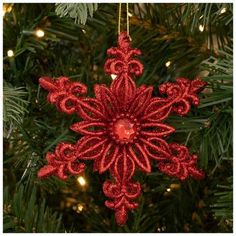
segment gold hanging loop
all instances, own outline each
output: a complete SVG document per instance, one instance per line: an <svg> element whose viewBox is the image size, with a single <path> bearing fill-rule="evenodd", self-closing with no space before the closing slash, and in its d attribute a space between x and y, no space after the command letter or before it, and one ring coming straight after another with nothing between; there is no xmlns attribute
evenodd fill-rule
<svg viewBox="0 0 236 236"><path fill-rule="evenodd" d="M121 22L121 3L119 3L118 17L118 35L119 35L121 31L120 32Z"/></svg>
<svg viewBox="0 0 236 236"><path fill-rule="evenodd" d="M118 35L120 34L121 30L121 15L122 3L119 3L118 16ZM129 6L127 2L126 5L126 30L129 37L130 37L129 32Z"/></svg>
<svg viewBox="0 0 236 236"><path fill-rule="evenodd" d="M129 37L129 6L127 2L126 4L126 19L127 23L126 21L127 25L127 33Z"/></svg>

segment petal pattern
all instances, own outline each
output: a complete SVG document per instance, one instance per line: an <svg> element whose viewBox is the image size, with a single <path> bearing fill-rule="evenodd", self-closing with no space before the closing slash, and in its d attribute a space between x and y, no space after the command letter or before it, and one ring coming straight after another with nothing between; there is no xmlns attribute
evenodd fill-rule
<svg viewBox="0 0 236 236"><path fill-rule="evenodd" d="M98 100L103 104L106 115L108 115L110 117L114 117L119 111L118 101L117 100L113 93L105 86L101 85L95 85L94 88L95 95Z"/></svg>
<svg viewBox="0 0 236 236"><path fill-rule="evenodd" d="M118 154L119 150L119 146L115 145L114 143L110 142L107 146L102 155L102 157L99 164L99 173L102 173L106 171L112 165L116 158Z"/></svg>
<svg viewBox="0 0 236 236"><path fill-rule="evenodd" d="M94 122L87 121L83 121L75 123L69 127L76 132L86 135L91 135L98 136L105 135L107 132L106 127L108 126L103 122Z"/></svg>
<svg viewBox="0 0 236 236"><path fill-rule="evenodd" d="M147 122L160 122L166 119L170 113L172 108L171 105L172 105L172 101L160 98L152 98L149 103L144 112L144 114L142 118L142 121Z"/></svg>
<svg viewBox="0 0 236 236"><path fill-rule="evenodd" d="M129 146L128 151L129 149L129 153L132 158L141 169L146 172L149 173L151 170L150 162L148 158L147 154L145 150L140 144L136 143L135 142L134 146Z"/></svg>
<svg viewBox="0 0 236 236"><path fill-rule="evenodd" d="M144 110L149 103L152 95L153 88L152 87L148 87L144 89L134 98L134 99L131 104L130 108L129 109L129 113L134 115L135 116L139 116Z"/></svg>
<svg viewBox="0 0 236 236"><path fill-rule="evenodd" d="M158 123L146 123L142 124L142 130L139 132L143 135L150 137L163 137L168 135L176 131L175 130L173 127L172 127L166 124Z"/></svg>
<svg viewBox="0 0 236 236"><path fill-rule="evenodd" d="M112 171L114 177L119 179L118 180L118 181L123 182L127 181L129 179L133 176L135 170L135 166L133 161L127 153L127 151L125 147L123 147L122 151L122 155L121 155L117 158L113 167L111 171Z"/></svg>
<svg viewBox="0 0 236 236"><path fill-rule="evenodd" d="M92 98L85 98L78 101L78 110L79 114L84 120L91 121L100 121L101 119L105 120L106 119L104 113L104 108L102 104L99 100Z"/></svg>
<svg viewBox="0 0 236 236"><path fill-rule="evenodd" d="M111 86L111 90L112 92L116 97L118 101L119 105L119 106L122 110L123 111L127 109L130 102L134 97L136 89L136 86L134 82L128 75L128 77L122 76L124 75L120 75L112 82Z"/></svg>
<svg viewBox="0 0 236 236"><path fill-rule="evenodd" d="M157 160L165 160L169 158L170 158L171 153L170 152L169 146L166 141L160 138L154 137L146 139L143 138L140 138L140 141L143 142L143 146L145 151L150 158Z"/></svg>
<svg viewBox="0 0 236 236"><path fill-rule="evenodd" d="M106 139L99 137L95 137L85 136L79 140L76 145L77 147L76 151L77 153L77 157L78 159L87 160L94 159L100 156L106 146L105 144L107 143L107 139Z"/></svg>

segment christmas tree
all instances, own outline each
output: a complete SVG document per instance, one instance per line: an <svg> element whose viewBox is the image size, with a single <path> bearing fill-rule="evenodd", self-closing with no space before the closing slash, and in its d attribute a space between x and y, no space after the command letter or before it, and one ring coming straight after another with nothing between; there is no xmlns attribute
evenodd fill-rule
<svg viewBox="0 0 236 236"><path fill-rule="evenodd" d="M112 233L125 232L141 233L156 232L200 232L204 233L223 232L232 232L233 218L233 156L232 152L233 102L233 4L227 3L165 4L155 3L130 3L128 11L123 7L120 16L122 30L126 29L128 13L130 34L133 46L142 50L140 58L144 67L144 74L135 80L137 85L145 84L154 86L153 96L159 96L158 85L167 82L174 82L176 78L181 77L192 79L199 77L208 84L200 95L200 105L191 109L187 116L182 117L170 115L166 121L176 129L176 133L168 138L168 141L187 145L192 153L198 154L198 167L204 170L206 176L201 182L190 178L183 182L173 177L166 176L152 163L152 172L147 175L141 172L135 173L135 179L141 183L143 193L138 199L139 207L129 213L129 219L123 227L117 225L112 211L103 205L107 199L102 192L102 185L108 176L107 172L102 175L93 171L93 162L88 162L84 173L70 177L64 182L53 176L43 180L38 178L37 173L46 162L44 157L48 151L53 151L59 142L75 143L81 136L67 127L79 120L75 114L69 116L60 112L46 101L47 92L39 85L39 77L46 76L56 78L62 75L69 77L71 81L83 83L88 87L88 97L94 97L94 84L103 84L110 85L114 78L105 74L103 69L106 58L106 49L116 45L118 22L118 4L90 4L86 3L64 4L3 4L4 15L3 20L3 98L4 144L3 167L4 184L3 205L3 224L4 232L72 232L108 232Z"/></svg>

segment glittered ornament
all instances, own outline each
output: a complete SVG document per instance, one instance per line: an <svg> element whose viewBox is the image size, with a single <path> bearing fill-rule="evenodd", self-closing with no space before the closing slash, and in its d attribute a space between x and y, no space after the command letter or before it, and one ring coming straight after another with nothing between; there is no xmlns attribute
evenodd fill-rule
<svg viewBox="0 0 236 236"><path fill-rule="evenodd" d="M41 178L54 175L64 180L68 174L77 175L85 170L85 160L93 160L93 170L102 173L109 171L111 178L103 183L103 192L109 199L104 203L107 207L115 211L115 217L118 224L122 226L126 223L129 211L138 207L137 199L141 192L141 184L132 179L136 170L151 173L151 161L163 173L177 178L183 181L190 176L198 180L204 178L204 172L197 168L197 156L190 154L186 146L175 143L167 143L165 138L175 132L175 128L164 122L171 113L181 116L187 115L192 105L196 106L200 103L197 95L204 87L206 83L199 79L190 80L183 78L177 78L175 83L168 82L160 85L159 90L161 97L152 97L153 86L142 85L137 87L132 77L140 77L143 72L143 64L135 57L141 54L141 50L131 48L130 38L126 32L121 32L118 38L118 46L106 50L109 57L106 61L104 68L106 73L115 77L110 86L96 84L94 88L95 98L86 98L87 86L78 82L72 82L66 77L61 77L54 79L47 77L40 78L40 85L49 92L47 98L48 102L55 105L59 111L69 114L76 114L83 120L73 124L69 128L83 136L77 143L73 144L63 142L58 144L54 152L46 154L47 164L39 170L38 175Z"/></svg>

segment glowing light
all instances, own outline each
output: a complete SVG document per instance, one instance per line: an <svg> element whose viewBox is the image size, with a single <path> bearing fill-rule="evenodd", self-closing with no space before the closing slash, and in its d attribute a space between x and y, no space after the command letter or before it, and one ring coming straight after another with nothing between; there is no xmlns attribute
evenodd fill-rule
<svg viewBox="0 0 236 236"><path fill-rule="evenodd" d="M77 181L81 186L85 186L86 185L86 181L84 177L83 176L79 176L77 179Z"/></svg>
<svg viewBox="0 0 236 236"><path fill-rule="evenodd" d="M78 204L77 206L77 210L78 212L82 212L83 208L84 208L82 204Z"/></svg>
<svg viewBox="0 0 236 236"><path fill-rule="evenodd" d="M14 54L13 50L8 50L7 53L8 58L9 57L13 57L14 55Z"/></svg>
<svg viewBox="0 0 236 236"><path fill-rule="evenodd" d="M134 16L129 12L128 11L128 16L130 17Z"/></svg>
<svg viewBox="0 0 236 236"><path fill-rule="evenodd" d="M171 188L167 188L166 191L169 192L171 191Z"/></svg>
<svg viewBox="0 0 236 236"><path fill-rule="evenodd" d="M172 183L174 184L170 184L170 188L173 189L178 189L182 186L179 184L178 184Z"/></svg>
<svg viewBox="0 0 236 236"><path fill-rule="evenodd" d="M167 61L165 64L166 67L169 67L171 65L171 61Z"/></svg>
<svg viewBox="0 0 236 236"><path fill-rule="evenodd" d="M225 13L227 9L225 7L221 9L220 14L221 14Z"/></svg>
<svg viewBox="0 0 236 236"><path fill-rule="evenodd" d="M114 80L117 76L118 75L112 74L111 75L112 80Z"/></svg>
<svg viewBox="0 0 236 236"><path fill-rule="evenodd" d="M12 8L12 6L8 4L4 4L3 9L3 16L5 16L5 14L11 12Z"/></svg>
<svg viewBox="0 0 236 236"><path fill-rule="evenodd" d="M198 18L201 19L203 18L203 15L202 15Z"/></svg>
<svg viewBox="0 0 236 236"><path fill-rule="evenodd" d="M37 31L36 29L35 35L39 38L45 37L44 36L45 34L43 30L39 29Z"/></svg>
<svg viewBox="0 0 236 236"><path fill-rule="evenodd" d="M203 32L204 30L204 26L203 25L199 25L199 31Z"/></svg>
<svg viewBox="0 0 236 236"><path fill-rule="evenodd" d="M86 30L82 29L82 31L85 35L86 34Z"/></svg>

